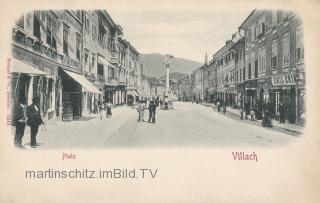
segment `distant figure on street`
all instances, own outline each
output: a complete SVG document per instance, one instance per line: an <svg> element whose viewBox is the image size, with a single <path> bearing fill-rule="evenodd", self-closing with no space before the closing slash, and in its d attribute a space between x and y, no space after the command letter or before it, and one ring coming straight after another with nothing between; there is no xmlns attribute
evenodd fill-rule
<svg viewBox="0 0 320 203"><path fill-rule="evenodd" d="M104 110L104 106L103 102L97 101L98 105L98 111L101 121L103 118L102 110L103 111Z"/></svg>
<svg viewBox="0 0 320 203"><path fill-rule="evenodd" d="M285 105L281 102L279 106L280 121L280 123L285 123L285 118L286 110Z"/></svg>
<svg viewBox="0 0 320 203"><path fill-rule="evenodd" d="M218 112L222 111L221 110L221 104L219 100L216 105L217 105Z"/></svg>
<svg viewBox="0 0 320 203"><path fill-rule="evenodd" d="M22 97L18 103L18 105L14 113L14 120L13 120L16 130L15 134L14 141L15 146L21 148L25 148L22 144L22 139L24 135L24 132L27 120L26 109L25 105L26 101L26 99Z"/></svg>
<svg viewBox="0 0 320 203"><path fill-rule="evenodd" d="M149 105L149 118L148 122L155 123L156 106L154 101L151 101Z"/></svg>
<svg viewBox="0 0 320 203"><path fill-rule="evenodd" d="M255 119L255 113L254 109L251 109L250 114L251 121L254 121Z"/></svg>
<svg viewBox="0 0 320 203"><path fill-rule="evenodd" d="M224 115L226 113L226 109L227 109L226 103L222 103L221 106L222 104L222 111Z"/></svg>
<svg viewBox="0 0 320 203"><path fill-rule="evenodd" d="M111 109L113 106L111 102L110 101L109 99L106 105L106 117L109 118L112 116L112 112Z"/></svg>
<svg viewBox="0 0 320 203"><path fill-rule="evenodd" d="M262 126L265 127L272 127L271 113L270 108L269 109L270 104L267 104L267 106L264 111L264 116L262 122Z"/></svg>
<svg viewBox="0 0 320 203"><path fill-rule="evenodd" d="M245 119L249 119L247 118L250 113L250 103L247 101L244 106L245 110Z"/></svg>
<svg viewBox="0 0 320 203"><path fill-rule="evenodd" d="M94 99L94 104L93 102L94 106L93 113L96 114L98 113L98 104L99 106L98 101L97 99Z"/></svg>
<svg viewBox="0 0 320 203"><path fill-rule="evenodd" d="M138 115L138 122L142 122L140 121L144 122L144 112L145 108L143 103L141 102L143 101L140 101L137 107Z"/></svg>
<svg viewBox="0 0 320 203"><path fill-rule="evenodd" d="M35 147L39 146L39 145L36 140L36 138L38 131L39 126L44 123L41 117L40 112L38 105L38 99L39 98L35 97L32 99L32 103L27 109L27 117L28 117L27 121L27 125L30 126L31 130L31 144L30 142L31 147L35 148Z"/></svg>

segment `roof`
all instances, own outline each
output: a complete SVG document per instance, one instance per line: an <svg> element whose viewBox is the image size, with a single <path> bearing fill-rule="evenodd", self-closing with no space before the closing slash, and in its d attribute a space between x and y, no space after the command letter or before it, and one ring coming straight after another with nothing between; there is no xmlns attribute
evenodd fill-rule
<svg viewBox="0 0 320 203"><path fill-rule="evenodd" d="M251 10L251 12L244 21L238 28L239 29L243 28L242 27L248 20L253 14L256 10L255 8L252 12Z"/></svg>

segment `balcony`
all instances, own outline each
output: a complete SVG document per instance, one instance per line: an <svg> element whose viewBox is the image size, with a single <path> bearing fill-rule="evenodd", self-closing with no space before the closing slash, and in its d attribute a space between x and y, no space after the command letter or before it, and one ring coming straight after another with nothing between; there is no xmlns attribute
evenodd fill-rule
<svg viewBox="0 0 320 203"><path fill-rule="evenodd" d="M13 28L13 41L18 45L32 52L37 53L41 55L46 58L53 60L57 60L59 55L56 49L47 44L46 44L38 38L27 34L22 28L16 27L17 28Z"/></svg>

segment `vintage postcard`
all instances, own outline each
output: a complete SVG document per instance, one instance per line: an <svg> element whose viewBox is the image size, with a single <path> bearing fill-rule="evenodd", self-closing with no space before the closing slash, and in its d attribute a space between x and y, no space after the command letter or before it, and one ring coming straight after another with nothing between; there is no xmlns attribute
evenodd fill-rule
<svg viewBox="0 0 320 203"><path fill-rule="evenodd" d="M190 202L320 202L319 187L320 154L319 123L319 90L318 49L320 29L318 12L320 4L314 1L192 1L181 0L173 1L97 1L14 1L2 4L0 21L1 51L1 109L2 113L0 151L0 202Z"/></svg>

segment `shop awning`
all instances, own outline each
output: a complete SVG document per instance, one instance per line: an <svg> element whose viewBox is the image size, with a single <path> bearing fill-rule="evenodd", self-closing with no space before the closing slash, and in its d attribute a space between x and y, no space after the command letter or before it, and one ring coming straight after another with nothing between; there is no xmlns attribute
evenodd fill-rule
<svg viewBox="0 0 320 203"><path fill-rule="evenodd" d="M91 82L86 79L83 75L75 73L70 71L64 70L64 72L65 72L72 78L76 81L84 88L83 92L90 92L100 94L102 94L102 92L97 89Z"/></svg>
<svg viewBox="0 0 320 203"><path fill-rule="evenodd" d="M38 69L35 68L30 65L27 64L13 58L12 61L12 67L11 72L16 73L20 73L32 75L49 75L49 73L47 73Z"/></svg>
<svg viewBox="0 0 320 203"><path fill-rule="evenodd" d="M113 65L105 59L101 57L98 57L98 63L103 64L107 66L111 66L111 67L115 68L114 65Z"/></svg>

